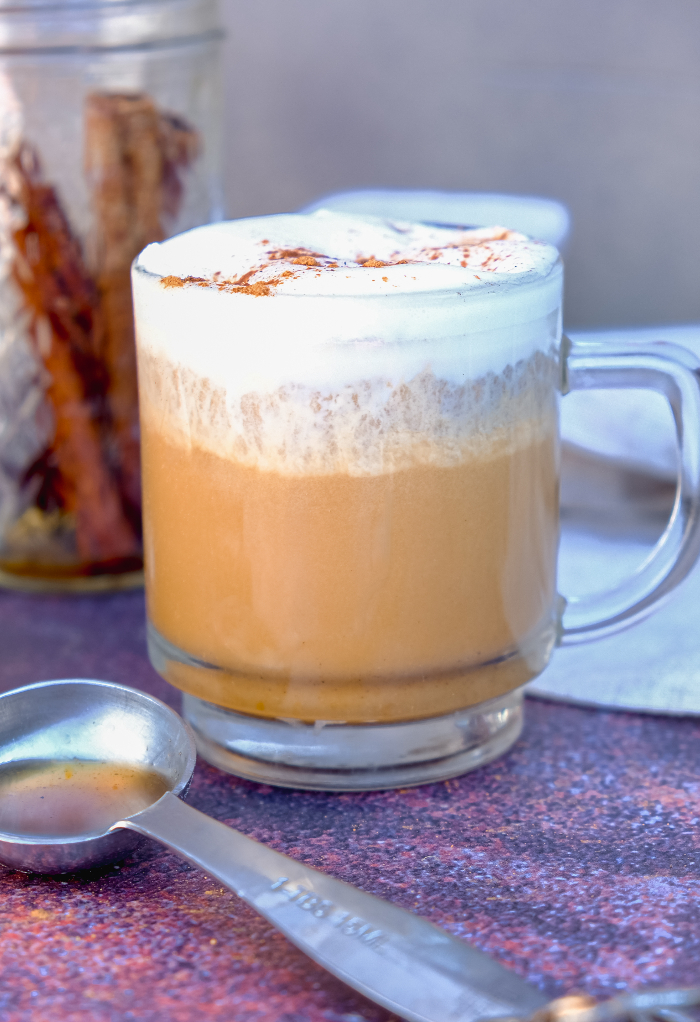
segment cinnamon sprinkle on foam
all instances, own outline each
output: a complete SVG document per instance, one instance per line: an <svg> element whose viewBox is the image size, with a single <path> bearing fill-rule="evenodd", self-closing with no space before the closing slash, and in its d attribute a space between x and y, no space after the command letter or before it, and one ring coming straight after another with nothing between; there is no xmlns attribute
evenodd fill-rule
<svg viewBox="0 0 700 1022"><path fill-rule="evenodd" d="M546 277L557 261L556 249L501 226L469 229L441 228L419 223L403 223L320 211L309 215L288 214L199 228L179 238L149 247L140 258L146 266L153 260L152 272L162 272L161 284L167 289L196 285L228 293L261 296L277 294L364 294L483 286L493 274L511 281L522 274ZM204 230L214 243L211 252L197 243ZM265 271L274 264L277 274L266 278ZM161 262L156 251L168 252L167 258ZM385 276L366 272L384 268ZM173 260L168 253L181 249ZM186 276L194 270L203 276Z"/></svg>

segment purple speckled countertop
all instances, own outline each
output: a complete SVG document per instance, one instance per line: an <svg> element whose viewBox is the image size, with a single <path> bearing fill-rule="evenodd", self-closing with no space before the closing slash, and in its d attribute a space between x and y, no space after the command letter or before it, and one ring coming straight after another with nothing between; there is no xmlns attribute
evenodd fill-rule
<svg viewBox="0 0 700 1022"><path fill-rule="evenodd" d="M200 762L189 799L199 809L288 854L415 911L489 952L553 996L576 989L603 996L629 987L691 984L700 978L700 721L598 712L530 700L525 733L509 756L461 779L398 792L342 795L281 790L237 780ZM391 1018L315 966L227 890L155 845L146 844L117 867L51 879L0 869L0 1022L120 1022L133 1019L145 1022L385 1022ZM146 657L142 594L60 599L0 593L0 690L60 676L106 678L145 689L177 707L179 697L151 670Z"/></svg>

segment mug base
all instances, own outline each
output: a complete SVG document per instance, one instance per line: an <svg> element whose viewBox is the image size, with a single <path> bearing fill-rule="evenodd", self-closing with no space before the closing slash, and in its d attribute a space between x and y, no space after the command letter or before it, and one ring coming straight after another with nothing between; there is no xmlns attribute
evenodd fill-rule
<svg viewBox="0 0 700 1022"><path fill-rule="evenodd" d="M408 787L446 780L480 767L508 751L522 731L524 687L504 695L445 716L410 722L381 724L302 723L297 721L259 718L238 713L183 693L183 715L194 731L198 752L207 762L227 772L252 781L290 788L333 791L365 791Z"/></svg>

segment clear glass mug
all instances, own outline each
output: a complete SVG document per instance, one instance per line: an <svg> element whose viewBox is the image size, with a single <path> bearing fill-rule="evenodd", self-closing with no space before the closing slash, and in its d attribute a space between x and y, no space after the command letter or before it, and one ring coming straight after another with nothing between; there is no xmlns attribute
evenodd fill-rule
<svg viewBox="0 0 700 1022"><path fill-rule="evenodd" d="M149 650L154 668L184 693L183 707L203 757L226 771L272 784L334 790L385 788L441 780L480 766L509 749L522 729L524 685L543 670L556 646L598 638L637 622L685 577L700 552L700 391L693 356L672 344L627 348L572 343L561 335L561 262L543 278L500 289L381 295L245 297L246 317L237 320L237 295L214 295L201 278L161 276L141 256L134 266L134 283L141 406ZM579 387L646 387L666 394L676 418L680 456L677 499L669 525L649 560L618 589L581 600L557 594L559 396Z"/></svg>

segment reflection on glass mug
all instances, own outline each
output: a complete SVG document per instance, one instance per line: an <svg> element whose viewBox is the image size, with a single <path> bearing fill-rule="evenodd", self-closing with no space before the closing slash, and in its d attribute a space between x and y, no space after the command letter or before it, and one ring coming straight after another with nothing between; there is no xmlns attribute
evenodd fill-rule
<svg viewBox="0 0 700 1022"><path fill-rule="evenodd" d="M147 248L134 265L134 282L143 440L146 567L150 654L156 670L185 693L184 708L205 758L230 772L272 783L329 789L380 788L443 779L480 765L509 748L521 730L523 686L545 667L555 645L604 635L634 622L684 577L698 554L700 396L688 353L667 344L617 350L598 345L572 346L561 334L562 265L555 248L501 228L462 231L320 213L285 215L207 226ZM668 395L677 418L681 455L678 501L667 531L650 562L618 589L582 602L557 595L559 398L568 388L581 387L655 387Z"/></svg>

